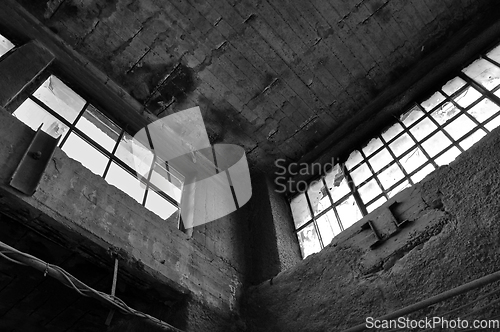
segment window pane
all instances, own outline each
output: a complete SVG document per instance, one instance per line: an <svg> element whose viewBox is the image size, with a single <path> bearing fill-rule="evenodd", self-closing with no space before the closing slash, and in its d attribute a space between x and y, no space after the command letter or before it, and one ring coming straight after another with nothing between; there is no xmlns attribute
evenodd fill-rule
<svg viewBox="0 0 500 332"><path fill-rule="evenodd" d="M409 135L405 134L404 134L398 138L393 142L389 145L389 147L392 151L396 157L400 155L414 145L416 144L414 142Z"/></svg>
<svg viewBox="0 0 500 332"><path fill-rule="evenodd" d="M370 157L369 162L374 172L377 172L384 167L390 163L393 159L389 152L385 147L384 149L380 151L371 158Z"/></svg>
<svg viewBox="0 0 500 332"><path fill-rule="evenodd" d="M456 92L457 91L467 83L459 77L456 77L446 83L442 88L443 92L447 94L449 96Z"/></svg>
<svg viewBox="0 0 500 332"><path fill-rule="evenodd" d="M486 124L484 126L490 131L494 129L500 125L500 116L496 116L496 117Z"/></svg>
<svg viewBox="0 0 500 332"><path fill-rule="evenodd" d="M109 159L104 155L88 143L74 133L71 133L64 145L62 149L69 157L80 162L84 166L90 170L97 175L102 176L103 174Z"/></svg>
<svg viewBox="0 0 500 332"><path fill-rule="evenodd" d="M122 138L117 148L115 155L121 160L136 171L140 175L146 177L151 167L153 161L154 155L151 150L129 135L125 134Z"/></svg>
<svg viewBox="0 0 500 332"><path fill-rule="evenodd" d="M305 195L306 194L302 193L291 200L291 207L293 219L295 224L295 227L298 228L302 226L312 218Z"/></svg>
<svg viewBox="0 0 500 332"><path fill-rule="evenodd" d="M463 74L464 73L475 81L482 85L490 91L500 83L500 68L497 67L490 62L484 59L478 59L470 65L462 70Z"/></svg>
<svg viewBox="0 0 500 332"><path fill-rule="evenodd" d="M23 122L35 131L37 131L40 125L43 123L42 130L47 133L53 137L58 138L61 134L64 138L70 128L64 124L31 100L27 99L21 106L17 108L13 115L17 118Z"/></svg>
<svg viewBox="0 0 500 332"><path fill-rule="evenodd" d="M453 99L457 102L458 106L459 105L464 108L465 108L482 96L477 90L469 86L462 92Z"/></svg>
<svg viewBox="0 0 500 332"><path fill-rule="evenodd" d="M410 129L410 131L418 141L422 140L425 137L437 128L437 127L430 119L426 118Z"/></svg>
<svg viewBox="0 0 500 332"><path fill-rule="evenodd" d="M432 118L441 125L442 125L459 113L461 111L456 107L455 107L453 103L449 102L443 104L440 108L436 109L431 115Z"/></svg>
<svg viewBox="0 0 500 332"><path fill-rule="evenodd" d="M368 157L372 154L383 145L382 141L378 138L375 138L371 140L370 141L362 150L366 157Z"/></svg>
<svg viewBox="0 0 500 332"><path fill-rule="evenodd" d="M406 188L410 187L411 185L409 181L407 180L404 181L386 194L390 197L392 197Z"/></svg>
<svg viewBox="0 0 500 332"><path fill-rule="evenodd" d="M363 158L360 152L361 151L356 150L352 152L349 157L345 163L347 169L350 170L359 163L363 160Z"/></svg>
<svg viewBox="0 0 500 332"><path fill-rule="evenodd" d="M118 165L116 163L112 162L109 169L105 179L108 183L115 186L127 194L141 204L143 200L145 192L145 185L140 182L136 177L128 172Z"/></svg>
<svg viewBox="0 0 500 332"><path fill-rule="evenodd" d="M181 198L182 192L182 184L179 179L176 178L169 172L164 168L158 164L156 164L154 169L151 175L150 182L154 185L160 190L174 199L179 203Z"/></svg>
<svg viewBox="0 0 500 332"><path fill-rule="evenodd" d="M318 217L317 223L324 246L326 246L331 243L332 239L341 232L341 230L334 212L332 209L325 214L319 218Z"/></svg>
<svg viewBox="0 0 500 332"><path fill-rule="evenodd" d="M461 153L459 149L455 147L453 147L447 151L442 155L439 157L435 159L436 164L440 166L449 164L451 162L456 159L457 156Z"/></svg>
<svg viewBox="0 0 500 332"><path fill-rule="evenodd" d="M153 190L148 190L145 207L152 211L160 217L165 220L178 210L177 208L171 204L169 202L159 195Z"/></svg>
<svg viewBox="0 0 500 332"><path fill-rule="evenodd" d="M463 114L453 121L453 122L443 128L450 134L450 135L453 139L457 140L469 132L474 128L476 127L476 125L467 115Z"/></svg>
<svg viewBox="0 0 500 332"><path fill-rule="evenodd" d="M488 57L500 63L500 45L499 45L489 52L487 54Z"/></svg>
<svg viewBox="0 0 500 332"><path fill-rule="evenodd" d="M430 111L440 103L445 100L445 98L440 92L436 92L428 99L421 103L421 105L426 111Z"/></svg>
<svg viewBox="0 0 500 332"><path fill-rule="evenodd" d="M368 167L366 163L364 163L360 165L360 166L350 173L351 176L355 185L359 185L361 184L373 174Z"/></svg>
<svg viewBox="0 0 500 332"><path fill-rule="evenodd" d="M490 100L488 99L484 99L469 110L468 113L475 117L479 122L483 122L492 116L500 111L500 108L494 103Z"/></svg>
<svg viewBox="0 0 500 332"><path fill-rule="evenodd" d="M400 162L403 167L407 173L411 173L412 172L420 166L424 164L424 163L428 161L428 159L425 155L420 149L421 148L417 147L410 152L406 155L400 159Z"/></svg>
<svg viewBox="0 0 500 332"><path fill-rule="evenodd" d="M339 165L335 165L335 167L327 173L325 177L325 181L330 192L333 201L336 202L350 192L349 186L348 185L347 180L341 170Z"/></svg>
<svg viewBox="0 0 500 332"><path fill-rule="evenodd" d="M368 206L367 205L367 210L369 214L388 200L383 196L382 196L374 202Z"/></svg>
<svg viewBox="0 0 500 332"><path fill-rule="evenodd" d="M108 151L112 152L118 138L121 128L116 125L91 105L89 105L75 126L83 132L97 143Z"/></svg>
<svg viewBox="0 0 500 332"><path fill-rule="evenodd" d="M54 76L50 76L35 92L33 96L40 100L58 114L67 120L72 123L83 108L85 104L85 100L64 84L61 80Z"/></svg>
<svg viewBox="0 0 500 332"><path fill-rule="evenodd" d="M402 115L400 119L406 127L410 126L413 123L422 117L425 114L416 106L413 108L408 112Z"/></svg>
<svg viewBox="0 0 500 332"><path fill-rule="evenodd" d="M13 48L14 48L14 46L8 39L1 35L0 36L0 57L7 53L7 52Z"/></svg>
<svg viewBox="0 0 500 332"><path fill-rule="evenodd" d="M311 206L313 210L314 216L321 212L325 210L328 207L332 205L327 194L326 189L323 184L322 180L318 180L311 183L307 192Z"/></svg>
<svg viewBox="0 0 500 332"><path fill-rule="evenodd" d="M433 165L432 164L428 164L430 165L427 165L422 169L415 174L416 175L411 176L412 181L415 183L420 181L423 179L430 173L435 169Z"/></svg>
<svg viewBox="0 0 500 332"><path fill-rule="evenodd" d="M358 191L363 201L363 202L367 203L368 202L377 196L382 193L382 190L374 178L366 184L359 188Z"/></svg>
<svg viewBox="0 0 500 332"><path fill-rule="evenodd" d="M445 149L450 145L453 143L446 137L446 135L442 132L440 131L434 134L434 135L424 142L423 141L422 146L427 153L428 153L430 157L434 156Z"/></svg>
<svg viewBox="0 0 500 332"><path fill-rule="evenodd" d="M403 127L398 123L397 123L393 125L386 131L381 135L387 143L389 141L396 136L402 131L403 131Z"/></svg>
<svg viewBox="0 0 500 332"><path fill-rule="evenodd" d="M337 211L344 229L346 229L359 220L363 217L361 212L358 207L352 195L335 207Z"/></svg>
<svg viewBox="0 0 500 332"><path fill-rule="evenodd" d="M313 253L319 252L321 249L318 236L313 224L312 223L304 228L304 229L297 233L298 238L303 258L305 258Z"/></svg>
<svg viewBox="0 0 500 332"><path fill-rule="evenodd" d="M380 182L384 189L388 189L393 185L404 177L404 174L399 167L397 163L395 163L383 171L379 174L377 176Z"/></svg>
<svg viewBox="0 0 500 332"><path fill-rule="evenodd" d="M469 148L483 137L487 134L486 133L484 130L480 129L459 143L460 146L465 150L466 150Z"/></svg>

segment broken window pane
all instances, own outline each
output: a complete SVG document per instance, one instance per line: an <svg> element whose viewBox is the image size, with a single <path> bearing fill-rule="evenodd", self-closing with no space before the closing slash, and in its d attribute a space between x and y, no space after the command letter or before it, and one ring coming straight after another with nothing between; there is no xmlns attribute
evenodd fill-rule
<svg viewBox="0 0 500 332"><path fill-rule="evenodd" d="M383 145L382 141L378 138L373 138L362 150L366 157L368 157L372 154Z"/></svg>
<svg viewBox="0 0 500 332"><path fill-rule="evenodd" d="M467 88L454 98L457 104L464 108L468 107L471 104L475 101L482 96L477 90L469 86Z"/></svg>
<svg viewBox="0 0 500 332"><path fill-rule="evenodd" d="M425 118L409 130L417 140L418 141L422 140L425 137L437 128L437 127L429 118Z"/></svg>
<svg viewBox="0 0 500 332"><path fill-rule="evenodd" d="M412 181L415 183L416 183L422 180L423 179L435 169L435 167L431 164L429 164L419 171L414 174L416 175L411 176Z"/></svg>
<svg viewBox="0 0 500 332"><path fill-rule="evenodd" d="M332 239L341 232L341 230L333 209L331 209L324 215L317 219L317 223L318 227L324 246L326 246L331 243Z"/></svg>
<svg viewBox="0 0 500 332"><path fill-rule="evenodd" d="M322 180L318 180L312 182L308 188L307 193L314 215L316 215L323 211L328 207L332 205L327 194L326 189L323 184Z"/></svg>
<svg viewBox="0 0 500 332"><path fill-rule="evenodd" d="M108 183L115 186L127 194L141 204L142 204L145 192L145 185L139 181L136 177L128 172L118 165L116 163L112 162L109 169L105 179Z"/></svg>
<svg viewBox="0 0 500 332"><path fill-rule="evenodd" d="M446 126L444 128L450 135L453 139L457 140L473 129L476 125L467 115L463 114Z"/></svg>
<svg viewBox="0 0 500 332"><path fill-rule="evenodd" d="M358 207L352 195L351 194L348 198L338 205L336 207L337 212L340 218L343 228L346 229L359 220L363 217L361 212Z"/></svg>
<svg viewBox="0 0 500 332"><path fill-rule="evenodd" d="M353 171L350 174L352 178L355 185L359 185L361 184L373 174L368 167L366 163L367 162L364 162L358 167Z"/></svg>
<svg viewBox="0 0 500 332"><path fill-rule="evenodd" d="M470 114L474 117L480 122L483 122L495 114L497 114L500 110L500 108L494 103L489 99L483 99L483 100L470 109L468 112Z"/></svg>
<svg viewBox="0 0 500 332"><path fill-rule="evenodd" d="M500 63L500 45L494 48L494 49L487 53L487 56L493 60L494 60L499 63Z"/></svg>
<svg viewBox="0 0 500 332"><path fill-rule="evenodd" d="M378 178L380 182L384 189L388 189L393 185L404 177L404 173L401 170L397 163L395 163L377 175Z"/></svg>
<svg viewBox="0 0 500 332"><path fill-rule="evenodd" d="M422 144L423 149L428 153L430 157L434 156L445 149L450 145L452 144L452 143L443 132L440 131L434 134L434 135L424 142Z"/></svg>
<svg viewBox="0 0 500 332"><path fill-rule="evenodd" d="M102 176L107 165L109 159L95 148L74 133L71 133L64 145L62 149L69 157L80 162L83 165L94 173L98 175Z"/></svg>
<svg viewBox="0 0 500 332"><path fill-rule="evenodd" d="M486 135L486 132L484 130L480 129L478 129L478 130L468 137L466 138L458 144L465 150L466 150L476 143L477 142Z"/></svg>
<svg viewBox="0 0 500 332"><path fill-rule="evenodd" d="M120 133L121 129L91 105L89 105L75 126L79 129L109 152L112 152L115 146Z"/></svg>
<svg viewBox="0 0 500 332"><path fill-rule="evenodd" d="M73 123L77 116L83 108L85 104L85 100L82 98L66 85L58 78L52 75L37 89L33 95L35 97L71 123Z"/></svg>
<svg viewBox="0 0 500 332"><path fill-rule="evenodd" d="M411 186L409 181L408 180L404 180L403 182L391 190L392 191L387 192L388 197L392 197L403 190Z"/></svg>
<svg viewBox="0 0 500 332"><path fill-rule="evenodd" d="M490 62L484 59L478 59L470 65L462 70L463 74L464 73L478 83L482 85L489 90L491 90L497 86L500 82L500 68L494 65Z"/></svg>
<svg viewBox="0 0 500 332"><path fill-rule="evenodd" d="M311 224L305 227L304 229L297 233L298 238L303 258L305 258L311 254L318 252L322 249L321 248L316 230L312 222Z"/></svg>
<svg viewBox="0 0 500 332"><path fill-rule="evenodd" d="M352 152L349 157L345 163L347 169L350 170L356 166L357 164L363 160L363 156L361 155L360 151L356 150Z"/></svg>
<svg viewBox="0 0 500 332"><path fill-rule="evenodd" d="M452 147L442 155L439 157L435 159L436 164L440 166L449 164L451 162L456 159L457 156L461 153L459 149L455 147Z"/></svg>
<svg viewBox="0 0 500 332"><path fill-rule="evenodd" d="M11 43L8 39L1 35L0 36L0 57L7 53L9 51L13 48L14 48L14 44Z"/></svg>
<svg viewBox="0 0 500 332"><path fill-rule="evenodd" d="M148 190L145 207L153 212L163 219L165 220L178 210L177 208L171 204L169 202L159 195L153 190Z"/></svg>
<svg viewBox="0 0 500 332"><path fill-rule="evenodd" d="M368 202L377 196L382 193L382 190L374 178L367 183L358 189L358 191L363 201L363 202L367 203Z"/></svg>
<svg viewBox="0 0 500 332"><path fill-rule="evenodd" d="M393 125L386 131L381 135L386 142L390 141L390 140L396 136L402 131L403 131L403 127L398 123L397 123Z"/></svg>
<svg viewBox="0 0 500 332"><path fill-rule="evenodd" d="M389 164L389 162L393 160L393 159L389 152L386 148L384 148L368 160L374 172L377 172L388 164Z"/></svg>
<svg viewBox="0 0 500 332"><path fill-rule="evenodd" d="M341 170L339 165L335 165L332 170L327 173L325 177L325 181L330 192L333 202L335 202L342 198L351 191L350 190L346 178Z"/></svg>
<svg viewBox="0 0 500 332"><path fill-rule="evenodd" d="M396 157L400 155L406 151L411 147L415 145L414 141L412 140L410 136L405 133L389 145L389 147Z"/></svg>
<svg viewBox="0 0 500 332"><path fill-rule="evenodd" d="M410 152L406 155L400 159L400 162L403 167L407 173L411 173L412 172L420 166L424 164L424 163L428 161L428 159L425 155L420 149L421 148L417 147Z"/></svg>
<svg viewBox="0 0 500 332"><path fill-rule="evenodd" d="M131 136L129 134L125 133L120 142L117 148L115 155L126 164L136 171L140 176L146 176L151 168L154 156L151 150L147 147L142 144Z"/></svg>
<svg viewBox="0 0 500 332"><path fill-rule="evenodd" d="M435 92L430 98L425 101L421 103L421 105L426 111L430 111L440 103L446 99L440 92Z"/></svg>
<svg viewBox="0 0 500 332"><path fill-rule="evenodd" d="M407 127L408 127L413 123L422 117L425 114L416 106L406 113L401 116L400 121Z"/></svg>
<svg viewBox="0 0 500 332"><path fill-rule="evenodd" d="M382 196L371 204L367 206L367 210L369 214L388 200L383 196Z"/></svg>
<svg viewBox="0 0 500 332"><path fill-rule="evenodd" d="M459 77L456 77L446 83L442 88L442 91L448 95L449 96L450 96L457 91L467 83L464 80Z"/></svg>
<svg viewBox="0 0 500 332"><path fill-rule="evenodd" d="M57 138L62 135L63 136L61 139L68 133L69 127L67 126L34 102L30 99L26 99L21 106L17 108L13 115L17 118L23 122L36 132L42 123L42 130L50 135L55 138Z"/></svg>
<svg viewBox="0 0 500 332"><path fill-rule="evenodd" d="M500 116L497 116L489 122L484 125L487 129L491 131L496 128L500 125Z"/></svg>
<svg viewBox="0 0 500 332"><path fill-rule="evenodd" d="M305 194L306 193L302 193L297 196L293 198L290 204L291 206L292 214L296 229L300 227L310 220L312 218Z"/></svg>
<svg viewBox="0 0 500 332"><path fill-rule="evenodd" d="M447 102L437 109L431 114L431 117L437 121L440 125L442 125L459 113L461 111L456 107L455 107L453 103L449 102Z"/></svg>

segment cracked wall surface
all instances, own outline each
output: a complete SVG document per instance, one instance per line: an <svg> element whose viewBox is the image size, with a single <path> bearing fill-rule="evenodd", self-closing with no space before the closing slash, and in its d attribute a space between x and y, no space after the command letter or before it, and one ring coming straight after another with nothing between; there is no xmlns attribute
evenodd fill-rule
<svg viewBox="0 0 500 332"><path fill-rule="evenodd" d="M378 317L499 270L500 264L497 258L500 251L500 227L498 220L500 213L500 205L497 198L500 192L500 175L498 167L500 160L500 131L496 130L460 156L448 166L440 167L420 183L400 193L333 239L332 243L319 253L313 254L294 267L251 289L247 294L248 312L252 319L251 327L256 331L339 331L364 323L366 317ZM426 309L413 318L432 317L460 306L493 289L491 285ZM384 241L371 249L374 240L371 230L364 225L368 220L372 221ZM487 319L499 314L498 309L494 307L472 317L480 319ZM405 225L396 230L391 216ZM462 312L454 315L461 318Z"/></svg>
<svg viewBox="0 0 500 332"><path fill-rule="evenodd" d="M245 148L252 162L264 169L269 169L276 157L294 161L313 149L320 141L338 128L401 76L409 68L435 49L463 26L498 9L496 1L437 1L353 0L349 1L187 0L170 1L140 0L87 1L69 0L36 1L18 0L53 32L120 84L150 112L161 117L195 105L201 107L212 143L219 142L238 144Z"/></svg>

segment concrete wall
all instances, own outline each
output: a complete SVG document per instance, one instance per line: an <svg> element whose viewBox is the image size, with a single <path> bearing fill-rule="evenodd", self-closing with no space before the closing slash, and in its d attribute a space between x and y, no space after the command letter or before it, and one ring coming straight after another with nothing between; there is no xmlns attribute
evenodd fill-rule
<svg viewBox="0 0 500 332"><path fill-rule="evenodd" d="M500 250L500 203L498 199L500 192L500 152L500 131L497 129L460 156L448 166L440 167L420 183L398 194L380 208L368 215L335 238L332 243L319 253L310 256L292 268L253 288L247 294L248 312L252 331L338 331L365 322L365 318L380 316L496 271L500 269L498 257ZM421 312L419 317L427 316L453 309L484 293L492 287L476 290ZM369 248L374 241L371 231L362 227L370 219L386 241L373 249ZM391 215L400 221L408 220L403 228L396 230ZM491 318L500 312L496 309L483 312L481 318ZM454 318L461 317L462 313L456 313ZM479 302L474 308L487 302Z"/></svg>

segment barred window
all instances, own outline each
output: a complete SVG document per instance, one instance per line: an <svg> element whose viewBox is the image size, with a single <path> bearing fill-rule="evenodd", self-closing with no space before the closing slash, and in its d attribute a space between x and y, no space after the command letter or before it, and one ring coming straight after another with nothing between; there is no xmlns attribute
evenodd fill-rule
<svg viewBox="0 0 500 332"><path fill-rule="evenodd" d="M291 206L296 232L304 258L328 245L335 236L378 207L400 191L418 182L438 167L449 163L500 124L500 45L473 62L425 100L417 102L398 119L384 132L370 140L362 149L353 151L344 163L335 165L327 174L311 183L306 192L302 192L291 200Z"/></svg>

